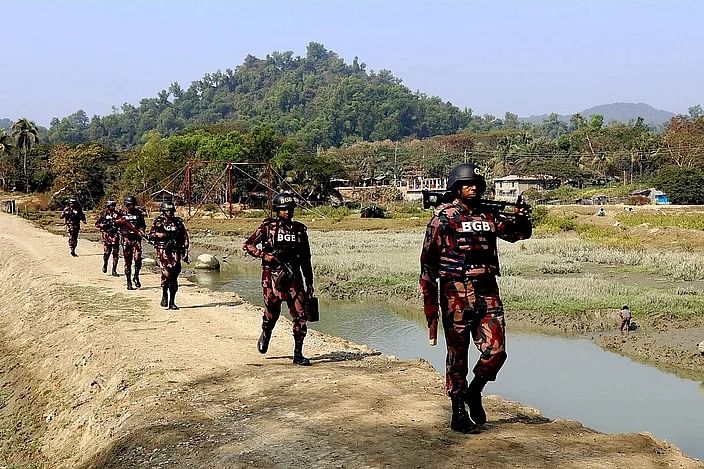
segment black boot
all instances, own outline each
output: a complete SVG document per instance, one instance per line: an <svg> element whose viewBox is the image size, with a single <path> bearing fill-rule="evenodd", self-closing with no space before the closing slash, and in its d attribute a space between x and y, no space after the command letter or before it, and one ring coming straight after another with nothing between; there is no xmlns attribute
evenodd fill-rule
<svg viewBox="0 0 704 469"><path fill-rule="evenodd" d="M118 260L117 259L113 259L113 262L111 276L115 277L119 277L119 275L117 271L118 264Z"/></svg>
<svg viewBox="0 0 704 469"><path fill-rule="evenodd" d="M270 340L272 335L272 331L268 331L263 329L257 343L258 350L261 354L265 354L267 352Z"/></svg>
<svg viewBox="0 0 704 469"><path fill-rule="evenodd" d="M465 395L465 401L469 409L470 418L478 425L483 425L486 421L486 414L482 404L482 391L487 382L486 380L475 376L468 388Z"/></svg>
<svg viewBox="0 0 704 469"><path fill-rule="evenodd" d="M170 290L169 295L168 309L171 310L177 310L179 309L177 305L175 303L176 290Z"/></svg>
<svg viewBox="0 0 704 469"><path fill-rule="evenodd" d="M104 255L103 258L103 264L102 271L103 273L107 273L107 269L108 265L109 255L107 256Z"/></svg>
<svg viewBox="0 0 704 469"><path fill-rule="evenodd" d="M75 247L74 247L70 248L70 250L71 256L76 257L77 257L77 255L75 251Z"/></svg>
<svg viewBox="0 0 704 469"><path fill-rule="evenodd" d="M293 364L305 366L310 366L311 364L309 359L303 356L302 352L303 342L303 337L298 338L294 338L294 349Z"/></svg>
<svg viewBox="0 0 704 469"><path fill-rule="evenodd" d="M139 277L140 270L139 268L135 268L135 270L133 278L133 282L136 288L141 288L141 283Z"/></svg>
<svg viewBox="0 0 704 469"><path fill-rule="evenodd" d="M127 275L126 282L127 286L127 290L135 290L134 286L133 285L130 277L128 276Z"/></svg>
<svg viewBox="0 0 704 469"><path fill-rule="evenodd" d="M458 396L456 397L451 397L452 407L451 429L455 431L467 434L477 434L480 432L480 428L476 425L472 421L466 411L463 399Z"/></svg>
<svg viewBox="0 0 704 469"><path fill-rule="evenodd" d="M168 306L168 288L166 287L162 287L163 291L161 301L159 306L166 307Z"/></svg>

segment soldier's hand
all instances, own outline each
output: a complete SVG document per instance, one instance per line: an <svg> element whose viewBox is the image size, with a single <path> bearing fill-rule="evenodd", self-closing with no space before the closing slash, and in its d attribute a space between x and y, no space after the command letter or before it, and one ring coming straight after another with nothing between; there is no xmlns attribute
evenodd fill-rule
<svg viewBox="0 0 704 469"><path fill-rule="evenodd" d="M263 260L270 263L276 261L276 257L273 254L269 253L265 253L263 256Z"/></svg>

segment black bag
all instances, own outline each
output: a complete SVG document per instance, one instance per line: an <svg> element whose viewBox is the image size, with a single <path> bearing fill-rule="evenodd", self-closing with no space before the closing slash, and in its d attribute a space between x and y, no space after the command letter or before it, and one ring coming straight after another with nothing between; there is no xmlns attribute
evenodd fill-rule
<svg viewBox="0 0 704 469"><path fill-rule="evenodd" d="M307 296L305 301L304 308L305 316L307 321L311 322L315 322L319 321L319 314L318 299L313 296Z"/></svg>

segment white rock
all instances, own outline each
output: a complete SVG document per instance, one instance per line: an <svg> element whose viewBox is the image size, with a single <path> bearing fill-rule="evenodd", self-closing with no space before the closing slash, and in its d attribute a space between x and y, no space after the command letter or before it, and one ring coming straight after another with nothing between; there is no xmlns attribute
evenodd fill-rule
<svg viewBox="0 0 704 469"><path fill-rule="evenodd" d="M142 260L142 265L145 266L153 266L157 265L157 264L156 260L149 257L144 257Z"/></svg>
<svg viewBox="0 0 704 469"><path fill-rule="evenodd" d="M197 269L210 270L220 270L220 263L216 257L212 255L208 254L202 254L197 257L197 260L194 267Z"/></svg>
<svg viewBox="0 0 704 469"><path fill-rule="evenodd" d="M703 353L704 355L704 341L703 341L698 344L698 349L702 355Z"/></svg>

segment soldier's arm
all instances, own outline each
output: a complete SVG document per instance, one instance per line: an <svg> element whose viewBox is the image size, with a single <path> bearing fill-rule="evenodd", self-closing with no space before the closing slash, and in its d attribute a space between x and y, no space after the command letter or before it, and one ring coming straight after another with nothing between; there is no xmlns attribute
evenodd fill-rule
<svg viewBox="0 0 704 469"><path fill-rule="evenodd" d="M495 215L495 222L497 229L497 236L511 243L521 240L530 238L532 234L532 224L528 212L522 214L519 213L512 217L506 216L500 213Z"/></svg>
<svg viewBox="0 0 704 469"><path fill-rule="evenodd" d="M157 217L154 221L152 226L147 236L148 239L161 240L167 235L163 232L161 220Z"/></svg>
<svg viewBox="0 0 704 469"><path fill-rule="evenodd" d="M419 281L424 303L424 312L429 325L437 318L439 309L438 286L437 281L439 277L439 267L441 244L441 232L440 221L437 216L433 216L427 226L420 259L420 277Z"/></svg>
<svg viewBox="0 0 704 469"><path fill-rule="evenodd" d="M259 258L263 258L265 253L263 250L258 248L257 245L264 241L266 234L266 227L264 223L257 228L257 230L244 242L242 247L245 252L255 257Z"/></svg>
<svg viewBox="0 0 704 469"><path fill-rule="evenodd" d="M301 234L301 243L300 262L302 271L306 284L307 288L310 289L313 285L313 271L311 261L311 254L309 240L307 233L307 229L304 227Z"/></svg>
<svg viewBox="0 0 704 469"><path fill-rule="evenodd" d="M137 228L143 231L146 230L146 222L143 214L141 212L139 216L138 216L136 228Z"/></svg>
<svg viewBox="0 0 704 469"><path fill-rule="evenodd" d="M104 223L104 216L101 214L97 219L95 223L95 227L101 230L103 229Z"/></svg>

